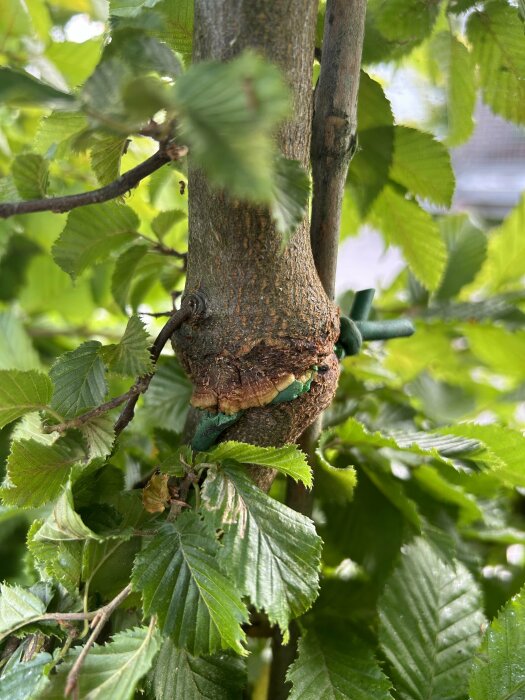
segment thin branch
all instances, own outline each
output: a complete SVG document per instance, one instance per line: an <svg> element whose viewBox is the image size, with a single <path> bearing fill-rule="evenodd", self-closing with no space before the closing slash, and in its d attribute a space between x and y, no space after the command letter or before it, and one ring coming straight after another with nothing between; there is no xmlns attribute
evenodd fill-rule
<svg viewBox="0 0 525 700"><path fill-rule="evenodd" d="M96 190L77 194L15 202L0 203L0 218L7 218L15 215L45 211L51 211L57 213L64 213L81 206L108 201L124 194L137 185L140 181L154 172L170 161L177 158L172 157L178 152L168 151L167 147L162 147L148 159L131 169L109 184Z"/></svg>
<svg viewBox="0 0 525 700"><path fill-rule="evenodd" d="M91 625L93 630L68 674L64 694L67 697L76 686L78 681L78 676L84 662L92 646L93 645L112 614L119 606L130 594L132 590L130 583L111 601L98 610L93 618Z"/></svg>
<svg viewBox="0 0 525 700"><path fill-rule="evenodd" d="M325 15L321 70L315 97L311 150L313 186L311 237L312 249L317 271L329 298L334 299L336 265L342 202L349 163L356 146L355 134L356 128L357 101L366 8L366 0L328 0Z"/></svg>
<svg viewBox="0 0 525 700"><path fill-rule="evenodd" d="M134 415L134 409L140 395L145 392L148 388L154 373L149 373L138 378L131 388L126 392L72 419L61 423L44 426L43 431L47 433L57 432L63 433L68 430L78 428L93 419L125 403L126 405L114 426L116 436L120 433L132 419ZM201 294L195 293L185 298L180 309L173 312L167 322L161 330L150 349L150 353L153 364L156 364L164 347L173 333L177 329L192 316L202 314L205 309L205 301Z"/></svg>

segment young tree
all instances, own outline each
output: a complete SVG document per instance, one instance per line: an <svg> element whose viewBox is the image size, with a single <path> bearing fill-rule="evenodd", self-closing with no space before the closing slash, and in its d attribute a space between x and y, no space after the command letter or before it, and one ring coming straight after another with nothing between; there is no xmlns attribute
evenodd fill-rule
<svg viewBox="0 0 525 700"><path fill-rule="evenodd" d="M6 457L0 545L8 555L0 566L0 698L20 698L234 698L491 698L519 697L525 678L523 469L524 439L519 427L523 392L523 199L498 227L477 226L464 214L438 214L451 206L454 179L447 147L465 142L472 132L476 90L495 113L522 124L525 56L521 10L503 0L369 0L261 0L110 0L108 18L97 2L82 5L89 18L106 21L107 32L76 44L69 38L79 8L68 0L10 0L0 19L1 52L0 229L0 446ZM408 265L372 309L371 289L334 303L337 245L367 222L401 250ZM377 71L378 63L414 72L439 95L439 107L421 123L396 123ZM414 321L418 334L383 345L363 343L410 335Z"/></svg>

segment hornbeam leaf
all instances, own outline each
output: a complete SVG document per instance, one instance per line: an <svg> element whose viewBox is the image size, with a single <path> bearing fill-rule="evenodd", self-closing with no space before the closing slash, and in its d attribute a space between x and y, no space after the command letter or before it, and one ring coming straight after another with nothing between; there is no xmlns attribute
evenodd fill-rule
<svg viewBox="0 0 525 700"><path fill-rule="evenodd" d="M51 578L60 582L66 589L74 594L78 590L81 574L82 555L83 543L78 541L36 540L35 536L43 525L43 521L37 519L32 525L27 536L27 547L32 556L35 567L42 575L44 579Z"/></svg>
<svg viewBox="0 0 525 700"><path fill-rule="evenodd" d="M5 504L21 507L34 507L42 505L56 498L69 478L72 466L79 462L84 456L77 443L72 441L68 438L62 438L53 444L47 445L35 440L25 440L13 443L7 462L7 476L2 489L2 498Z"/></svg>
<svg viewBox="0 0 525 700"><path fill-rule="evenodd" d="M60 236L53 246L52 253L57 264L74 279L86 268L106 258L111 253L121 248L126 244L132 242L137 236L136 232L139 225L138 217L131 208L111 202L94 204L72 210L68 216L67 222Z"/></svg>
<svg viewBox="0 0 525 700"><path fill-rule="evenodd" d="M247 610L231 583L221 571L217 559L219 547L213 531L193 512L185 512L173 523L165 524L142 553L137 556L132 577L133 588L142 592L145 614L157 614L161 630L166 636L170 636L178 647L183 647L193 655L208 654L230 647L243 656L246 652L241 643L246 639L240 625L248 620Z"/></svg>
<svg viewBox="0 0 525 700"><path fill-rule="evenodd" d="M212 462L216 461L221 462L228 459L245 464L253 464L275 469L297 481L301 481L308 487L312 487L312 473L305 454L295 445L287 445L283 447L260 447L244 443L232 441L228 441L219 444L206 453L202 455L203 459Z"/></svg>
<svg viewBox="0 0 525 700"><path fill-rule="evenodd" d="M58 108L66 109L74 108L76 101L74 96L58 90L36 79L32 76L26 73L15 71L7 67L0 67L0 102L21 105L45 105Z"/></svg>
<svg viewBox="0 0 525 700"><path fill-rule="evenodd" d="M451 164L450 156L446 148L430 134L415 129L402 126L394 126L394 154L390 177L407 188L412 193L440 205L450 206L454 190L454 175Z"/></svg>
<svg viewBox="0 0 525 700"><path fill-rule="evenodd" d="M48 182L48 162L40 155L29 153L18 155L13 162L12 169L12 173L15 184L19 194L23 199L35 199L43 197L46 193Z"/></svg>
<svg viewBox="0 0 525 700"><path fill-rule="evenodd" d="M34 535L34 541L51 541L55 542L84 540L89 539L103 539L84 524L80 516L75 512L70 482L64 488L62 493L55 505L51 514L44 522L39 530Z"/></svg>
<svg viewBox="0 0 525 700"><path fill-rule="evenodd" d="M52 408L57 411L66 418L72 418L78 414L103 402L107 391L104 365L100 357L101 344L97 341L89 341L84 343L76 349L60 356L53 365L49 373L54 385L54 391L51 403Z"/></svg>
<svg viewBox="0 0 525 700"><path fill-rule="evenodd" d="M468 676L476 647L479 643L484 620L481 594L475 581L464 565L458 562L446 564L428 543L418 538L405 549L401 562L388 581L379 603L379 641L390 666L390 674L399 700L420 700L424 697L458 699L466 697Z"/></svg>
<svg viewBox="0 0 525 700"><path fill-rule="evenodd" d="M493 111L510 120L520 123L525 123L525 87L523 79L525 72L525 43L523 39L523 27L515 8L498 0L494 0L484 4L483 8L471 14L467 26L467 36L473 48L474 59L478 65L483 98Z"/></svg>
<svg viewBox="0 0 525 700"><path fill-rule="evenodd" d="M439 223L441 231L448 248L448 263L441 284L435 295L436 299L449 299L454 296L467 284L473 280L483 264L487 255L487 237L481 230L475 227L466 215L450 215L440 219Z"/></svg>
<svg viewBox="0 0 525 700"><path fill-rule="evenodd" d="M197 657L193 656L183 649L178 649L170 639L165 639L163 643L152 674L152 682L156 698L164 700L230 700L242 700L247 679L245 665L242 659L230 653L221 653L211 656Z"/></svg>
<svg viewBox="0 0 525 700"><path fill-rule="evenodd" d="M254 485L243 466L228 459L220 469L209 471L202 493L205 506L215 517L215 525L226 530L220 555L224 568L234 576L238 587L258 609L265 609L270 621L278 624L285 633L289 620L305 612L310 607L317 595L321 542L310 519L268 496Z"/></svg>
<svg viewBox="0 0 525 700"><path fill-rule="evenodd" d="M78 682L78 700L131 700L135 695L135 689L139 680L148 672L159 647L159 638L153 626L147 627L136 627L114 635L111 641L103 646L95 644L83 663ZM63 700L67 675L81 651L81 646L69 651L64 661L58 666L56 674L49 676L49 683L38 696L39 700Z"/></svg>
<svg viewBox="0 0 525 700"><path fill-rule="evenodd" d="M156 372L152 380L148 391L145 395L144 404L144 413L148 421L156 427L177 432L182 432L189 407L189 402L192 392L192 385L178 362L175 358L168 358L158 363Z"/></svg>
<svg viewBox="0 0 525 700"><path fill-rule="evenodd" d="M120 343L103 347L100 353L109 370L119 374L136 376L149 373L152 369L152 363L149 349L151 341L143 323L137 316L132 316L129 320Z"/></svg>
<svg viewBox="0 0 525 700"><path fill-rule="evenodd" d="M84 423L79 429L83 437L87 448L88 458L93 459L99 457L103 458L110 455L115 438L114 425L114 420L109 414L103 414Z"/></svg>
<svg viewBox="0 0 525 700"><path fill-rule="evenodd" d="M24 371L12 370L0 370L0 428L22 416L27 413L45 408L51 399L52 391L52 384L47 376L35 370Z"/></svg>
<svg viewBox="0 0 525 700"><path fill-rule="evenodd" d="M391 700L392 696L389 691L391 684L380 668L371 647L361 640L353 636L344 625L331 620L329 624L308 628L298 644L298 656L287 672L287 680L294 685L288 700L309 700L313 698L331 698L339 700Z"/></svg>
<svg viewBox="0 0 525 700"><path fill-rule="evenodd" d="M273 191L271 203L271 211L277 230L287 242L293 234L306 215L310 191L310 182L308 176L299 162L279 157L276 161L273 182Z"/></svg>
<svg viewBox="0 0 525 700"><path fill-rule="evenodd" d="M23 663L18 663L13 667L5 672L0 679L0 698L12 700L29 700L35 697L35 692L42 688L47 681L47 677L44 674L44 668L52 659L51 655L45 652L41 652L30 661Z"/></svg>
<svg viewBox="0 0 525 700"><path fill-rule="evenodd" d="M105 134L96 138L91 148L90 159L92 168L96 175L97 179L101 185L106 185L117 179L120 173L120 166L121 160L125 147L126 139L120 136L110 135Z"/></svg>
<svg viewBox="0 0 525 700"><path fill-rule="evenodd" d="M375 202L371 214L372 223L384 232L389 242L400 247L406 260L417 279L428 289L432 291L438 288L446 266L447 254L445 243L441 237L437 223L433 221L432 217L415 202L407 200L396 192L392 187L385 187Z"/></svg>
<svg viewBox="0 0 525 700"><path fill-rule="evenodd" d="M525 670L523 661L525 657L525 589L522 588L519 594L513 597L499 614L492 622L486 632L478 652L475 656L470 678L470 700L506 700L522 698L525 687Z"/></svg>
<svg viewBox="0 0 525 700"><path fill-rule="evenodd" d="M46 611L46 604L42 599L30 591L19 586L11 586L7 584L0 584L0 640L4 638L23 625L41 616Z"/></svg>

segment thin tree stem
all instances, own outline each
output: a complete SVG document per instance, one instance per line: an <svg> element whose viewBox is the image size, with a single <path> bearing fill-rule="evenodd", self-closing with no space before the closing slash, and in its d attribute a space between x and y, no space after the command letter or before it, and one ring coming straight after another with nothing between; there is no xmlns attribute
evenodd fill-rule
<svg viewBox="0 0 525 700"><path fill-rule="evenodd" d="M131 584L128 584L115 598L106 605L98 610L93 618L92 624L93 630L68 674L64 694L67 697L77 685L79 673L86 658L91 648L100 634L105 625L113 613L119 606L130 594L132 590Z"/></svg>
<svg viewBox="0 0 525 700"><path fill-rule="evenodd" d="M145 161L134 167L106 186L87 192L77 194L15 202L0 203L0 219L22 214L45 211L51 211L57 213L64 213L81 206L108 201L124 194L138 184L141 180L150 175L167 163L174 159L163 146L158 151Z"/></svg>

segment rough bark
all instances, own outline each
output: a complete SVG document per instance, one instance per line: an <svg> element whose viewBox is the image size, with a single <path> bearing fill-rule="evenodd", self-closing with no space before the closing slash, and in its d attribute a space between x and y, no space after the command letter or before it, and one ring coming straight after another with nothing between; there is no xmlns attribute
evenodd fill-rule
<svg viewBox="0 0 525 700"><path fill-rule="evenodd" d="M282 241L265 209L236 201L209 187L202 173L190 167L188 191L190 228L186 294L199 290L206 297L208 314L203 321L184 324L174 336L174 348L194 383L194 405L227 413L247 409L237 424L227 431L226 437L264 445L278 445L295 440L333 398L338 376L338 364L332 348L338 335L338 312L324 291L316 270L311 250L309 224L305 220L283 252ZM194 58L227 60L248 47L257 50L281 68L291 88L293 99L293 118L281 128L279 142L283 154L308 166L312 115L312 66L317 0L196 0ZM320 368L309 392L291 402L271 406L267 405L273 396L290 381L291 374L299 378L314 365Z"/></svg>

